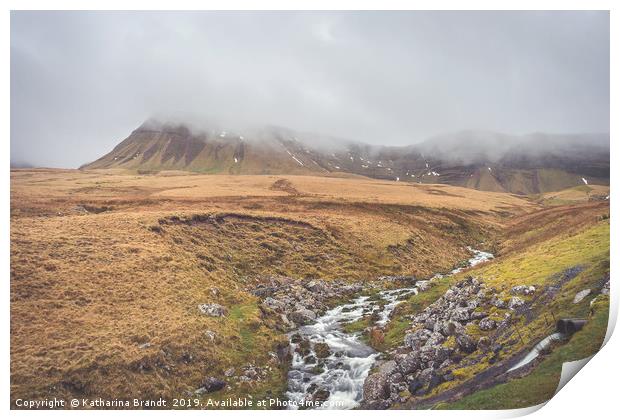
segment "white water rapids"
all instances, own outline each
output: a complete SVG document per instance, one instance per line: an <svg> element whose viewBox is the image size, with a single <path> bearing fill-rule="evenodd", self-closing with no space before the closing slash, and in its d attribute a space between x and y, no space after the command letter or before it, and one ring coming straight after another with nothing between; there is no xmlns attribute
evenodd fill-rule
<svg viewBox="0 0 620 420"><path fill-rule="evenodd" d="M329 395L321 408L334 409L349 409L357 407L362 399L363 385L373 364L380 354L362 342L360 332L348 333L343 331L342 326L360 319L375 312L379 313L375 325L382 327L388 323L394 310L407 296L418 293L418 287L412 287L386 290L379 292L377 300L371 300L369 296L361 296L346 304L335 307L316 320L314 324L303 326L289 335L290 338L298 334L311 343L309 353L304 356L295 351L297 345L291 342L293 357L291 369L288 375L288 388L286 396L292 403L289 407L296 408L296 404L302 406L304 402L312 399L312 393L318 390L328 391ZM468 261L468 268L493 258L493 254L468 248L474 255ZM318 343L326 343L332 352L326 359L318 359L313 347ZM467 267L461 267L451 271L448 275L456 274ZM433 278L442 277L444 275L437 275Z"/></svg>

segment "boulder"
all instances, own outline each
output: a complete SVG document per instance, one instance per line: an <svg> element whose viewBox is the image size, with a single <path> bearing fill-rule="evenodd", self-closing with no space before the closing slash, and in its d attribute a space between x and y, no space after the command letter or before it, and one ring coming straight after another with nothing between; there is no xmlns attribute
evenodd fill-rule
<svg viewBox="0 0 620 420"><path fill-rule="evenodd" d="M430 367L421 371L417 378L419 380L423 383L424 386L428 386L429 382L430 383L431 379L435 374L435 369L431 367Z"/></svg>
<svg viewBox="0 0 620 420"><path fill-rule="evenodd" d="M454 335L464 333L464 328L460 323L453 321L447 321L442 324L442 327L441 332L444 336L448 337Z"/></svg>
<svg viewBox="0 0 620 420"><path fill-rule="evenodd" d="M304 285L305 288L310 291L316 293L321 293L325 291L327 286L323 283L316 280L312 280L310 281Z"/></svg>
<svg viewBox="0 0 620 420"><path fill-rule="evenodd" d="M291 313L287 317L296 324L303 325L307 324L316 319L316 315L313 311L304 308Z"/></svg>
<svg viewBox="0 0 620 420"><path fill-rule="evenodd" d="M489 331L495 328L496 328L496 322L492 319L487 317L481 320L480 321L478 327L479 325L480 330L485 331Z"/></svg>
<svg viewBox="0 0 620 420"><path fill-rule="evenodd" d="M413 349L417 349L426 343L426 341L430 338L431 332L425 329L419 329L411 333L406 334L404 341L405 346L409 347Z"/></svg>
<svg viewBox="0 0 620 420"><path fill-rule="evenodd" d="M470 336L466 334L461 334L456 337L456 341L459 349L465 353L471 353L475 351L476 349L476 344Z"/></svg>
<svg viewBox="0 0 620 420"><path fill-rule="evenodd" d="M390 387L389 376L382 372L378 372L368 376L365 381L363 388L363 398L367 401L385 400L389 398L390 394Z"/></svg>
<svg viewBox="0 0 620 420"><path fill-rule="evenodd" d="M393 375L393 374L397 373L398 369L397 363L395 361L391 360L383 363L378 367L378 372L383 373L389 376Z"/></svg>
<svg viewBox="0 0 620 420"><path fill-rule="evenodd" d="M450 318L452 320L460 322L466 322L470 320L470 310L466 307L459 307L454 310Z"/></svg>
<svg viewBox="0 0 620 420"><path fill-rule="evenodd" d="M286 305L282 302L278 300L271 297L267 297L263 302L263 305L268 308L275 311L283 311L286 307Z"/></svg>
<svg viewBox="0 0 620 420"><path fill-rule="evenodd" d="M409 374L415 371L420 368L420 360L419 356L417 352L411 352L404 354L397 354L394 358L394 360L403 375Z"/></svg>
<svg viewBox="0 0 620 420"><path fill-rule="evenodd" d="M314 345L314 349L315 353L318 358L326 358L330 356L331 352L329 345L326 343L320 342L322 343L317 343Z"/></svg>
<svg viewBox="0 0 620 420"><path fill-rule="evenodd" d="M512 310L513 310L525 304L525 301L522 299L518 297L511 297L509 301L508 302L508 308Z"/></svg>
<svg viewBox="0 0 620 420"><path fill-rule="evenodd" d="M217 378L210 376L204 379L201 385L201 388L204 388L205 392L208 393L218 391L222 389L226 384L226 382Z"/></svg>
<svg viewBox="0 0 620 420"><path fill-rule="evenodd" d="M228 311L224 306L214 303L204 303L198 305L198 309L202 314L214 317L222 317L226 315Z"/></svg>
<svg viewBox="0 0 620 420"><path fill-rule="evenodd" d="M419 395L423 394L424 385L423 382L416 378L411 380L408 383L408 388L409 392L413 395Z"/></svg>
<svg viewBox="0 0 620 420"><path fill-rule="evenodd" d="M430 346L434 347L444 342L445 338L442 334L437 332L433 332L428 339L425 344L425 346Z"/></svg>

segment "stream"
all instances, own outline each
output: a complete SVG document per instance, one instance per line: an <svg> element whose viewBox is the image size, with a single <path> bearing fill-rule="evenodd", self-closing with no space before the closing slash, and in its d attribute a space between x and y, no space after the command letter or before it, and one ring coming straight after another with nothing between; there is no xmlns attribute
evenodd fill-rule
<svg viewBox="0 0 620 420"><path fill-rule="evenodd" d="M301 327L290 334L289 338L299 334L311 343L310 353L304 356L294 351L297 344L291 342L293 358L291 368L288 375L288 388L286 396L292 403L289 407L294 409L303 406L310 396L318 390L322 390L322 399L326 402L321 406L315 408L340 409L350 409L359 406L363 396L363 384L377 358L381 355L362 342L360 332L346 333L341 326L360 319L375 312L379 312L375 326L383 327L388 323L396 306L405 301L408 296L419 293L415 285L411 287L385 290L378 293L379 299L373 300L368 296L360 296L348 303L329 310L312 324ZM467 247L473 255L465 267L456 268L446 275L438 274L432 278L449 276L493 258L492 254ZM313 349L317 343L326 343L329 347L332 353L321 362Z"/></svg>
<svg viewBox="0 0 620 420"><path fill-rule="evenodd" d="M527 365L537 358L543 351L547 350L554 341L559 341L563 340L566 336L560 332L556 332L548 336L542 340L528 353L517 363L506 372L510 372L520 368Z"/></svg>

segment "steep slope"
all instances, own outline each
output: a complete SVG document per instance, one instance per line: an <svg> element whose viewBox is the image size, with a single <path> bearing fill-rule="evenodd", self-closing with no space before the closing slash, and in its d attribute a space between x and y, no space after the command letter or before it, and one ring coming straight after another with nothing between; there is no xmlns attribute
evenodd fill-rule
<svg viewBox="0 0 620 420"><path fill-rule="evenodd" d="M145 124L133 132L110 152L94 162L84 165L80 169L97 169L118 168L131 169L145 172L167 170L182 170L211 173L250 174L274 174L281 173L299 174L326 171L303 154L296 157L297 148L290 147L280 136L261 132L251 141L246 141L242 135L230 133L225 131L194 133L183 125L164 125L160 127L153 127Z"/></svg>
<svg viewBox="0 0 620 420"><path fill-rule="evenodd" d="M555 191L586 184L608 185L609 181L609 141L607 135L587 135L557 136L538 134L520 137L488 132L468 131L432 138L418 145L401 147L377 146L307 133L299 133L281 127L267 127L239 132L216 130L193 131L183 125L170 125L148 122L136 130L109 153L94 162L84 165L80 169L100 169L121 168L146 173L164 170L180 170L207 173L242 174L316 174L345 173L395 181L433 184L441 183L487 191L515 193L525 195Z"/></svg>

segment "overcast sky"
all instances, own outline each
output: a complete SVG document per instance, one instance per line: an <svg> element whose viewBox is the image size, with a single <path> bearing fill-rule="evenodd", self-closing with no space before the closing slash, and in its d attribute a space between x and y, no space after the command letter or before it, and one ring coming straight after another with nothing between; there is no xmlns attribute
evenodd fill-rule
<svg viewBox="0 0 620 420"><path fill-rule="evenodd" d="M192 118L207 117L261 124L272 124L381 144L403 145L419 142L433 135L465 129L484 129L516 134L533 132L568 133L609 132L609 21L608 12L411 12L11 12L11 160L47 166L76 167L109 151L148 117Z"/></svg>

